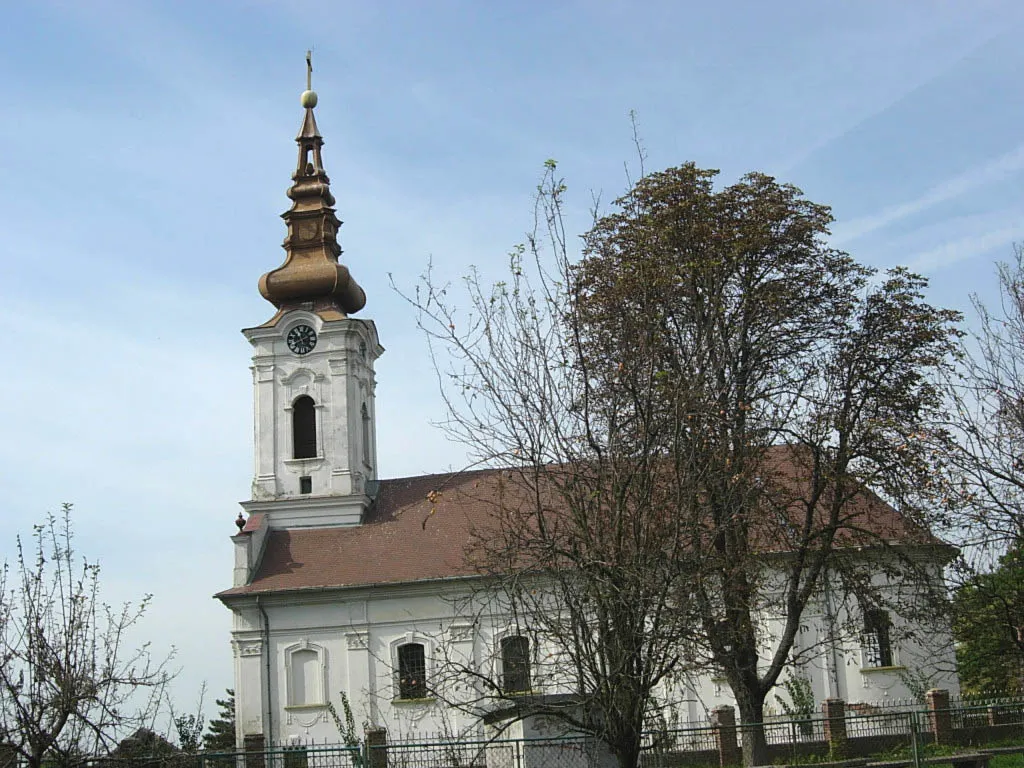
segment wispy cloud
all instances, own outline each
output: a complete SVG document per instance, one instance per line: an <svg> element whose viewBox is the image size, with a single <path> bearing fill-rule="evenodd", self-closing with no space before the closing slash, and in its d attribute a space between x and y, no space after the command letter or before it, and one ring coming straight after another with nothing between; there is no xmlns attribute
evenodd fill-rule
<svg viewBox="0 0 1024 768"><path fill-rule="evenodd" d="M926 274L949 265L982 255L996 248L1006 247L1008 243L1024 238L1024 223L1004 227L992 231L965 236L915 255L909 260L908 267L913 271Z"/></svg>
<svg viewBox="0 0 1024 768"><path fill-rule="evenodd" d="M971 191L1000 181L1008 177L1024 171L1024 143L1012 150L986 163L945 180L917 198L885 209L877 213L838 224L834 227L832 241L838 247L845 247L855 240L940 204L960 197Z"/></svg>

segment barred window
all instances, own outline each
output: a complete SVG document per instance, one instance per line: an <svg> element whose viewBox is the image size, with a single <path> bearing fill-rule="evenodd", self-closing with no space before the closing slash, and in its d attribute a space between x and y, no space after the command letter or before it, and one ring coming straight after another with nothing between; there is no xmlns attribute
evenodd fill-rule
<svg viewBox="0 0 1024 768"><path fill-rule="evenodd" d="M502 683L504 692L509 693L530 691L531 686L530 675L529 642L528 638L521 636L512 636L501 639Z"/></svg>
<svg viewBox="0 0 1024 768"><path fill-rule="evenodd" d="M418 699L427 697L425 653L424 646L419 643L408 643L397 648L398 662L398 683L400 699Z"/></svg>
<svg viewBox="0 0 1024 768"><path fill-rule="evenodd" d="M893 657L890 639L890 618L886 611L878 609L867 609L864 613L864 644L863 651L865 668L893 666Z"/></svg>

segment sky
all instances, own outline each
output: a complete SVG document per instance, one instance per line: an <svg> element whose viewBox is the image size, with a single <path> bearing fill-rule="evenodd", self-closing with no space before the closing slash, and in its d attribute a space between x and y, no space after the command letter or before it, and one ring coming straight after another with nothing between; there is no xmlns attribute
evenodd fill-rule
<svg viewBox="0 0 1024 768"><path fill-rule="evenodd" d="M971 294L996 302L994 266L1024 240L1024 2L995 0L626 2L497 1L257 2L42 2L6 4L0 27L0 498L0 560L13 556L15 539L66 501L74 503L78 551L101 564L104 595L111 603L154 595L140 634L160 654L175 648L173 699L187 709L207 682L207 709L232 680L228 610L210 596L231 584L233 521L253 479L250 348L238 330L267 321L274 311L255 288L260 275L280 264L289 178L294 166L307 48L312 48L318 121L342 227L343 259L369 295L366 309L387 351L377 364L378 455L383 478L460 468L465 453L432 425L443 416L441 399L414 313L390 285L411 291L430 260L440 279L455 281L473 265L494 276L532 224L532 198L546 159L555 158L568 186L570 231L583 233L592 199L613 200L637 171L631 111L652 171L689 161L720 170L723 185L754 169L771 174L834 208L833 243L872 267L907 265L928 277L931 302L969 311Z"/></svg>

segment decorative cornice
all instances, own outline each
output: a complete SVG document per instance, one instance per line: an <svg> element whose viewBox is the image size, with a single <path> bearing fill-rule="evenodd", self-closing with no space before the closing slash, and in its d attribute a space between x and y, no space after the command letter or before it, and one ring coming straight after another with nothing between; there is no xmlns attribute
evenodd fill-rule
<svg viewBox="0 0 1024 768"><path fill-rule="evenodd" d="M262 643L259 639L254 641L239 641L235 643L236 653L241 657L258 656L262 654Z"/></svg>
<svg viewBox="0 0 1024 768"><path fill-rule="evenodd" d="M351 632L345 634L348 650L366 650L368 647L369 633L364 631L362 632Z"/></svg>

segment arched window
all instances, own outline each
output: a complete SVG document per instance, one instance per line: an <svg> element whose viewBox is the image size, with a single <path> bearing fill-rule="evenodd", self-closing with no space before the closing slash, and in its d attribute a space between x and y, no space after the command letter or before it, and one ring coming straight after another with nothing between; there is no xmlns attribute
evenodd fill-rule
<svg viewBox="0 0 1024 768"><path fill-rule="evenodd" d="M293 458L299 459L306 458L317 457L316 425L316 414L314 401L310 396L302 395L295 400L292 407L293 433Z"/></svg>
<svg viewBox="0 0 1024 768"><path fill-rule="evenodd" d="M425 653L424 646L419 643L408 643L398 647L397 651L398 669L398 699L419 699L427 697Z"/></svg>
<svg viewBox="0 0 1024 768"><path fill-rule="evenodd" d="M370 419L367 407L363 402L361 409L362 441L362 456L364 464L368 466L372 466L371 462L370 447Z"/></svg>
<svg viewBox="0 0 1024 768"><path fill-rule="evenodd" d="M511 636L501 639L502 683L503 692L509 693L529 691L531 687L530 676L529 643L528 638L521 636Z"/></svg>

